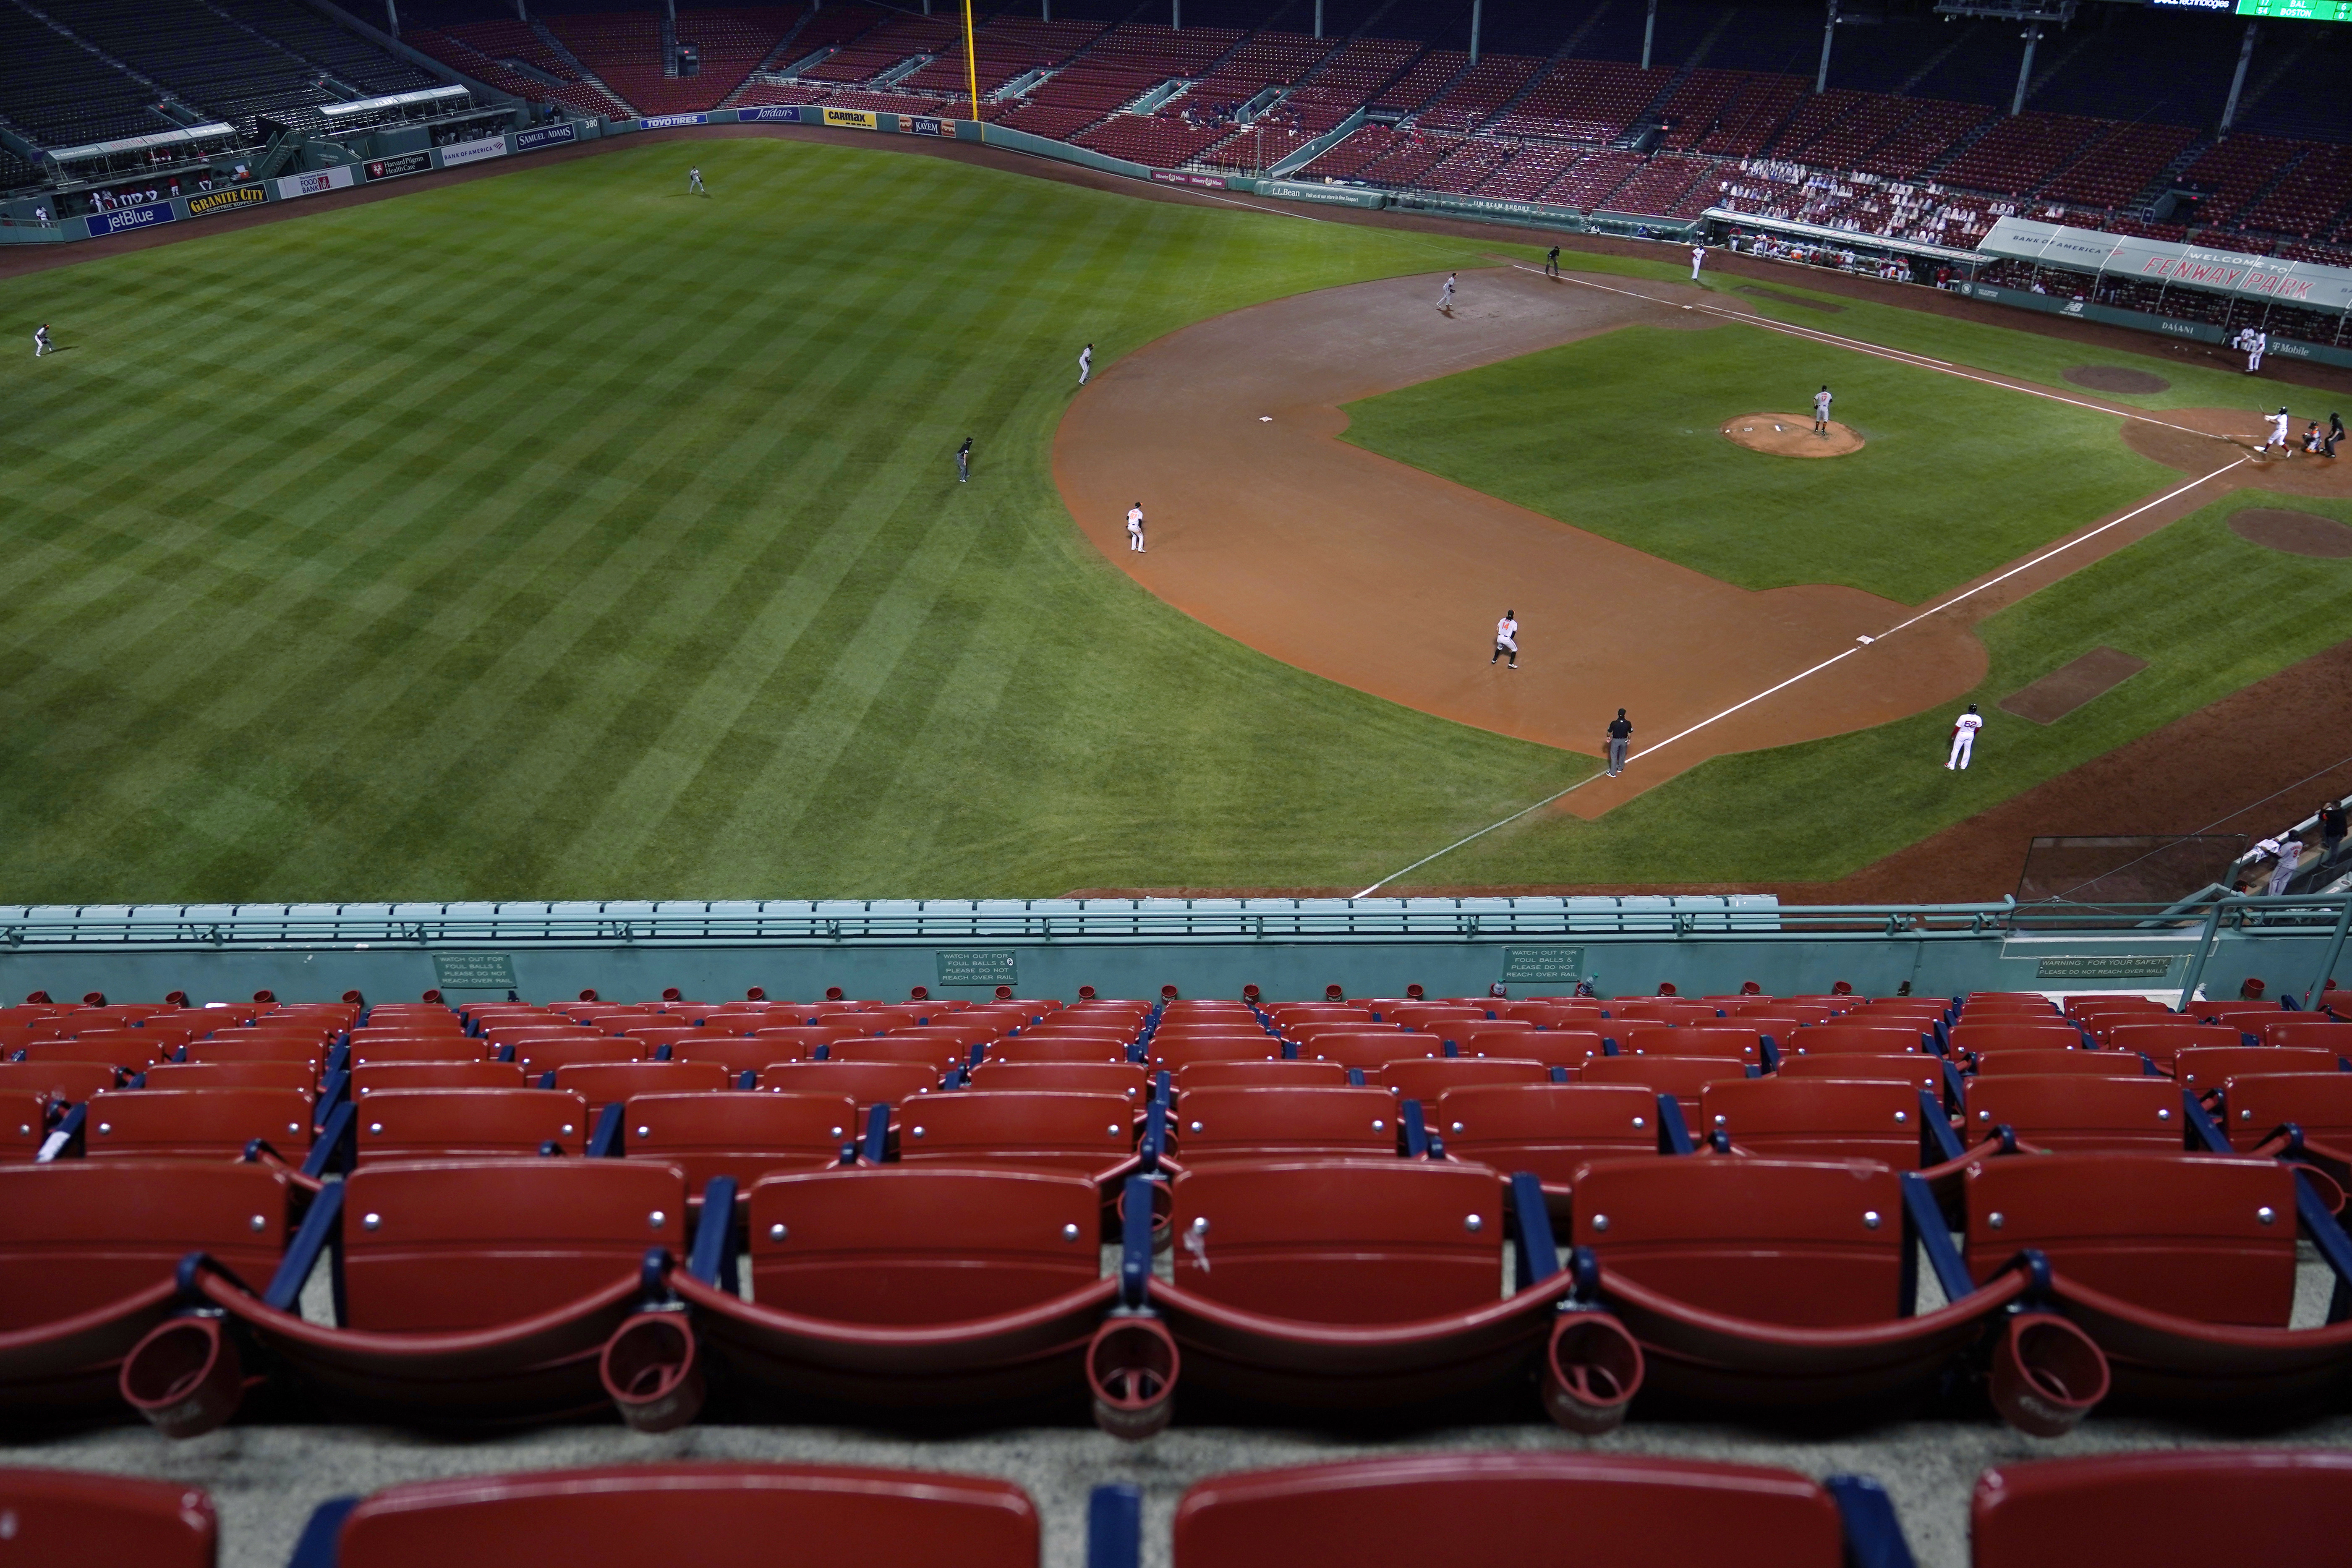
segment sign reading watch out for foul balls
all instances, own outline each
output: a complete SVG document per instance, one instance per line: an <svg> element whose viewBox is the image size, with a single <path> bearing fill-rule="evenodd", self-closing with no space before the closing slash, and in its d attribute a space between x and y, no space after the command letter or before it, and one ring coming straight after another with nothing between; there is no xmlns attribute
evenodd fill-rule
<svg viewBox="0 0 2352 1568"><path fill-rule="evenodd" d="M987 986L1017 984L1015 953L1010 950L943 950L937 953L938 984L943 986Z"/></svg>
<svg viewBox="0 0 2352 1568"><path fill-rule="evenodd" d="M1500 979L1507 984L1575 985L1583 979L1584 949L1580 947L1507 947Z"/></svg>
<svg viewBox="0 0 2352 1568"><path fill-rule="evenodd" d="M519 988L509 954L491 952L436 952L432 955L437 985L443 990L466 989L515 990Z"/></svg>

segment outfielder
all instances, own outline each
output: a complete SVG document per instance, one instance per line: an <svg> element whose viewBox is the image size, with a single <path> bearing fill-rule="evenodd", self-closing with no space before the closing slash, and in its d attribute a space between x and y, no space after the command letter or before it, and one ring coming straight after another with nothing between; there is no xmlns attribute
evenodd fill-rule
<svg viewBox="0 0 2352 1568"><path fill-rule="evenodd" d="M1089 342L1082 350L1078 357L1079 377L1079 386L1085 385L1089 379L1093 346Z"/></svg>
<svg viewBox="0 0 2352 1568"><path fill-rule="evenodd" d="M1508 668L1515 670L1517 667L1517 632L1518 628L1514 611L1507 609L1505 615L1496 624L1494 653L1490 658L1490 667L1498 659L1507 654L1509 661Z"/></svg>
<svg viewBox="0 0 2352 1568"><path fill-rule="evenodd" d="M1131 505L1126 515L1126 524L1130 551L1139 553L1147 552L1145 542L1145 521L1143 510L1139 500Z"/></svg>
<svg viewBox="0 0 2352 1568"><path fill-rule="evenodd" d="M1695 282L1698 281L1706 253L1703 246L1694 245L1691 253L1691 280Z"/></svg>
<svg viewBox="0 0 2352 1568"><path fill-rule="evenodd" d="M1948 770L1966 771L1971 762L1973 739L1984 724L1976 704L1971 703L1955 721L1950 752L1946 765Z"/></svg>
<svg viewBox="0 0 2352 1568"><path fill-rule="evenodd" d="M971 454L973 444L973 437L968 436L955 454L960 483L968 482L969 477Z"/></svg>
<svg viewBox="0 0 2352 1568"><path fill-rule="evenodd" d="M1450 272L1444 285L1437 307L1442 312L1451 314L1456 282L1457 274Z"/></svg>
<svg viewBox="0 0 2352 1568"><path fill-rule="evenodd" d="M36 357L41 357L50 351L49 328L46 322L37 327L34 338L36 345Z"/></svg>
<svg viewBox="0 0 2352 1568"><path fill-rule="evenodd" d="M702 194L707 197L709 194L705 187L698 166L689 166L689 194Z"/></svg>
<svg viewBox="0 0 2352 1568"><path fill-rule="evenodd" d="M1813 432L1825 437L1829 435L1830 411L1832 401L1832 395L1829 387L1824 384L1813 398Z"/></svg>

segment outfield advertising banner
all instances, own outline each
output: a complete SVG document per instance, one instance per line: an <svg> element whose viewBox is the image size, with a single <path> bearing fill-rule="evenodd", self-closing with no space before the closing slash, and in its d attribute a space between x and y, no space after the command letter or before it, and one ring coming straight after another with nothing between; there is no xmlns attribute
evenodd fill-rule
<svg viewBox="0 0 2352 1568"><path fill-rule="evenodd" d="M505 137L501 135L450 144L440 148L443 167L455 167L508 155L509 149Z"/></svg>
<svg viewBox="0 0 2352 1568"><path fill-rule="evenodd" d="M529 152L553 145L572 142L577 139L577 129L570 121L516 132L512 138L514 151L518 153Z"/></svg>
<svg viewBox="0 0 2352 1568"><path fill-rule="evenodd" d="M160 202L93 214L85 219L89 236L94 238L134 229L176 221L179 215L169 203Z"/></svg>
<svg viewBox="0 0 2352 1568"><path fill-rule="evenodd" d="M1384 193L1357 188L1278 180L1265 182L1260 193L1286 200L1313 204L1379 208L1384 205L1387 199Z"/></svg>
<svg viewBox="0 0 2352 1568"><path fill-rule="evenodd" d="M735 111L738 122L769 122L799 123L803 121L803 105L765 105L744 108Z"/></svg>
<svg viewBox="0 0 2352 1568"><path fill-rule="evenodd" d="M639 120L639 130L648 130L709 123L710 117L708 112L695 112L644 117Z"/></svg>
<svg viewBox="0 0 2352 1568"><path fill-rule="evenodd" d="M265 203L268 198L268 191L257 185L240 185L197 195L188 198L188 213L191 217L209 216L240 207Z"/></svg>
<svg viewBox="0 0 2352 1568"><path fill-rule="evenodd" d="M948 138L954 138L957 133L955 122L951 120L930 117L900 115L898 121L902 133Z"/></svg>
<svg viewBox="0 0 2352 1568"><path fill-rule="evenodd" d="M332 190L351 187L355 183L352 166L339 165L327 169L282 177L275 183L280 199L292 199L321 194Z"/></svg>
<svg viewBox="0 0 2352 1568"><path fill-rule="evenodd" d="M880 126L875 111L824 107L823 110L823 124L867 130L877 130Z"/></svg>
<svg viewBox="0 0 2352 1568"><path fill-rule="evenodd" d="M371 182L409 175L429 171L434 165L430 153L417 152L367 162L363 166L365 178Z"/></svg>
<svg viewBox="0 0 2352 1568"><path fill-rule="evenodd" d="M1982 253L2095 275L2126 276L2327 311L2352 310L2352 268L2218 250L2132 236L2117 235L2003 216L1978 245Z"/></svg>
<svg viewBox="0 0 2352 1568"><path fill-rule="evenodd" d="M1227 188L1225 178L1220 176L1166 170L1154 169L1150 175L1152 180L1159 183L1192 186L1221 190Z"/></svg>

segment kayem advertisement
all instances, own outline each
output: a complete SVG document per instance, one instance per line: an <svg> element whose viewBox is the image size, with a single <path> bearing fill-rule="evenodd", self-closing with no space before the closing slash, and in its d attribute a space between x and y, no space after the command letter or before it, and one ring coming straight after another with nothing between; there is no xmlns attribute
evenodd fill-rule
<svg viewBox="0 0 2352 1568"><path fill-rule="evenodd" d="M368 162L363 166L366 179L372 182L414 174L430 170L433 166L431 153L423 152L416 152Z"/></svg>
<svg viewBox="0 0 2352 1568"><path fill-rule="evenodd" d="M282 177L276 182L279 199L294 199L352 186L354 180L352 166L340 165L327 169Z"/></svg>
<svg viewBox="0 0 2352 1568"><path fill-rule="evenodd" d="M509 151L506 140L503 135L450 144L440 149L443 167L454 167L507 155Z"/></svg>

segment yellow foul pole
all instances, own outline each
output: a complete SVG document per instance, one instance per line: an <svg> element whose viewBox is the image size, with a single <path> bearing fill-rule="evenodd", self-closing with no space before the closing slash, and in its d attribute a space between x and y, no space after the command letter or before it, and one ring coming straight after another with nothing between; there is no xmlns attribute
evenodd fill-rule
<svg viewBox="0 0 2352 1568"><path fill-rule="evenodd" d="M963 10L964 33L971 115L982 141L985 140L985 129L978 104L976 62L971 5L971 0L964 0Z"/></svg>

